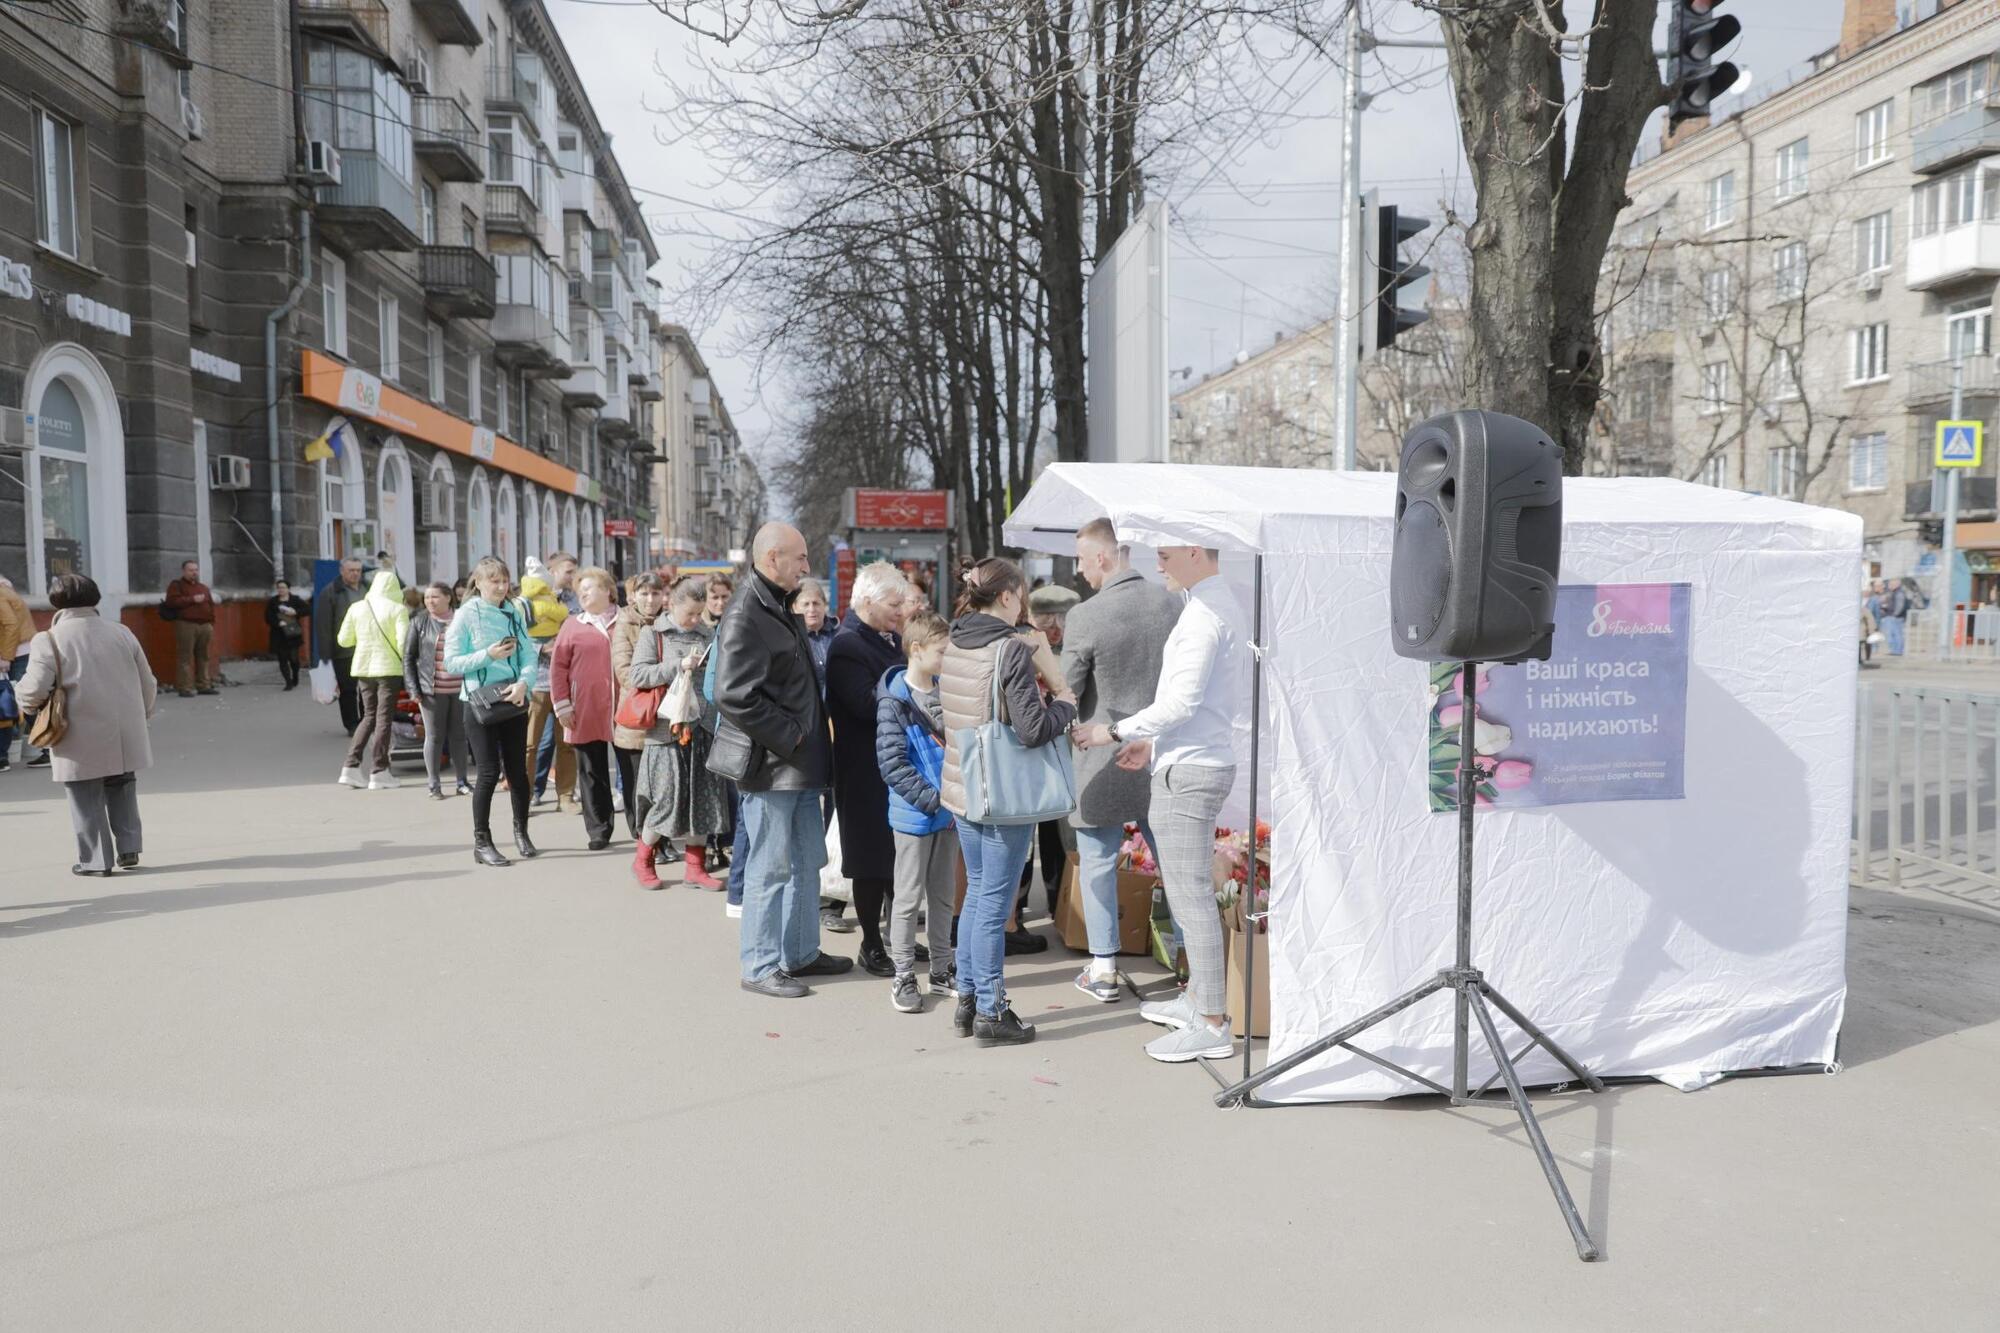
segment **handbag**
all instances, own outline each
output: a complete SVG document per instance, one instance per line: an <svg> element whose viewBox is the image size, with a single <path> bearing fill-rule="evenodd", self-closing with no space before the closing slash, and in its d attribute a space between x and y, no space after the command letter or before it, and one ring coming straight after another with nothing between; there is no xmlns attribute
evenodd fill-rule
<svg viewBox="0 0 2000 1333"><path fill-rule="evenodd" d="M63 739L67 731L67 703L66 690L62 683L62 665L55 635L52 628L48 633L49 648L55 664L54 683L47 697L39 708L27 738L30 744L41 749L51 749Z"/></svg>
<svg viewBox="0 0 2000 1333"><path fill-rule="evenodd" d="M0 724L10 729L19 716L18 700L11 680L4 675L0 675Z"/></svg>
<svg viewBox="0 0 2000 1333"><path fill-rule="evenodd" d="M465 698L474 721L489 726L506 722L527 715L528 709L526 703L516 703L506 698L506 694L519 679L517 672L505 680L482 684L471 690ZM503 611L511 627L519 630L519 622L510 611ZM517 643L526 638L525 631L520 631L515 635Z"/></svg>
<svg viewBox="0 0 2000 1333"><path fill-rule="evenodd" d="M708 755L707 768L712 774L742 784L754 781L768 760L768 752L728 718L723 716L718 726Z"/></svg>
<svg viewBox="0 0 2000 1333"><path fill-rule="evenodd" d="M662 699L668 688L663 686L633 688L620 703L614 717L614 725L636 731L650 731L657 722ZM665 652L663 635L655 630L656 648L663 661Z"/></svg>
<svg viewBox="0 0 2000 1333"><path fill-rule="evenodd" d="M1031 824L1063 816L1075 808L1076 797L1071 745L1066 735L1033 749L1023 745L1002 713L1001 660L1006 648L1005 640L994 656L992 680L992 715L989 721L977 727L959 729L956 733L966 805L966 818L975 823L1001 825Z"/></svg>
<svg viewBox="0 0 2000 1333"><path fill-rule="evenodd" d="M669 722L681 725L691 725L703 717L704 701L695 683L696 673L709 654L709 646L705 644L698 654L696 669L681 672L666 692L663 708Z"/></svg>

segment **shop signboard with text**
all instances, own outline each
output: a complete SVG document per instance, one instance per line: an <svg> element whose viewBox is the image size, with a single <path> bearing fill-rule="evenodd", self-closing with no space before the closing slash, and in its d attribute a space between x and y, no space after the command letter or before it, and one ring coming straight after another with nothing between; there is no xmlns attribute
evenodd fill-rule
<svg viewBox="0 0 2000 1333"><path fill-rule="evenodd" d="M848 488L845 494L844 524L848 529L883 531L949 531L953 521L952 493L944 490L895 490Z"/></svg>

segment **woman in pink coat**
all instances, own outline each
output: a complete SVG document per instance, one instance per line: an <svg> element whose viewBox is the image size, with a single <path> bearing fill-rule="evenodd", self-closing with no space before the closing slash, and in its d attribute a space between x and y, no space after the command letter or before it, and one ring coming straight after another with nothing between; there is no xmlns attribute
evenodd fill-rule
<svg viewBox="0 0 2000 1333"><path fill-rule="evenodd" d="M591 850L602 850L610 845L614 826L611 802L610 755L617 690L611 655L611 636L617 613L612 575L599 567L580 571L576 583L581 612L567 618L556 638L551 657L550 691L554 714L564 729L563 737L578 755L582 811Z"/></svg>

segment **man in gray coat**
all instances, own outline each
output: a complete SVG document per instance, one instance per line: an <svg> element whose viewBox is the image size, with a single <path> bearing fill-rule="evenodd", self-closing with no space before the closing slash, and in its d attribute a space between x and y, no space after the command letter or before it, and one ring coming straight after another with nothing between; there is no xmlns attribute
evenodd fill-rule
<svg viewBox="0 0 2000 1333"><path fill-rule="evenodd" d="M1109 520L1099 518L1083 526L1076 537L1079 572L1096 593L1067 613L1063 660L1066 682L1078 700L1079 726L1120 721L1151 705L1159 678L1165 644L1182 609L1178 597L1130 568L1128 547L1120 544ZM1150 774L1125 770L1114 763L1115 747L1077 751L1074 761L1079 803L1073 816L1079 860L1078 886L1093 960L1075 982L1078 989L1107 1004L1120 998L1116 964L1119 943L1117 860L1127 823L1137 823L1150 849L1156 846L1147 819L1150 796Z"/></svg>

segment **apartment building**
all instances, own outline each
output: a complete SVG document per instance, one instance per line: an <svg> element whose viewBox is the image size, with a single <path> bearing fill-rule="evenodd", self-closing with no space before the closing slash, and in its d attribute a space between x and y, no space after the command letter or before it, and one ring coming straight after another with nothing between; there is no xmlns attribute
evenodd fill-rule
<svg viewBox="0 0 2000 1333"><path fill-rule="evenodd" d="M699 556L721 558L733 549L747 547L761 509L761 490L721 393L692 335L680 325L667 325L665 331L660 370L667 397L661 456L654 468L653 507L658 512L657 547L661 559Z"/></svg>
<svg viewBox="0 0 2000 1333"><path fill-rule="evenodd" d="M651 458L661 444L663 315L647 273L659 254L542 0L298 0L292 9L225 0L82 0L59 10L0 9L0 291L0 341L0 501L0 569L37 594L63 568L89 571L154 647L164 647L163 623L144 609L188 557L226 600L217 632L225 653L259 649L262 599L274 570L306 584L344 555L386 553L406 582L452 581L488 552L510 563L561 547L613 567L640 568L645 538L604 535L649 527ZM334 458L308 462L306 446L327 437Z"/></svg>
<svg viewBox="0 0 2000 1333"><path fill-rule="evenodd" d="M1920 4L1848 0L1839 42L1790 75L1718 103L1712 120L1685 124L1631 172L1628 207L1607 260L1600 298L1607 308L1607 390L1595 465L1608 473L1676 476L1847 509L1864 517L1870 558L1886 575L1923 574L1935 567L1943 483L1931 460L1935 422L1950 415L1954 366L1964 388L1963 416L1992 421L2000 399L1991 334L2000 246L2000 0ZM1992 452L1961 490L1969 564L1985 569L1987 547L2000 548ZM1966 595L1967 559L1960 552L1958 596Z"/></svg>

